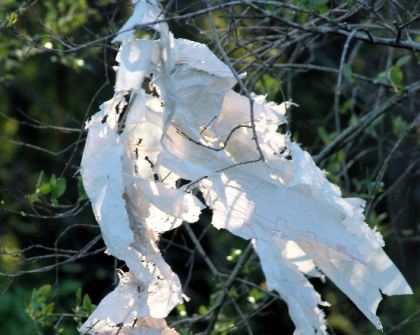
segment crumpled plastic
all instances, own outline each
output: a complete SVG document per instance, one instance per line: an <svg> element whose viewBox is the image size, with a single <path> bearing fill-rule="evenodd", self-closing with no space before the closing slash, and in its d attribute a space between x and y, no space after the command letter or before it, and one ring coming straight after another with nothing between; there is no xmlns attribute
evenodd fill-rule
<svg viewBox="0 0 420 335"><path fill-rule="evenodd" d="M328 306L308 281L308 277L328 277L346 294L377 328L382 329L376 310L383 293L389 295L413 293L404 278L383 251L383 241L379 233L367 227L363 215L364 201L356 198L343 198L338 187L330 183L311 157L285 134L277 133L278 126L287 122L286 112L292 103L286 102L279 105L266 101L264 96L245 97L231 90L236 83L234 75L205 45L182 39L175 39L169 31L159 6L154 0L137 0L132 15L114 40L121 43L114 97L103 104L87 125L89 132L81 164L83 182L109 253L128 264L129 272L121 273L118 286L106 296L81 328L81 333L176 334L175 330L169 329L163 319L184 298L179 280L164 260L157 247L160 234L183 224L197 221L202 209L208 206L213 212L212 225L218 229L225 229L242 238L251 240L258 255L269 289L277 291L288 305L291 318L296 326L295 335L327 334L325 318L321 306ZM134 38L134 30L148 25L159 33L160 40L139 40ZM253 136L253 125L264 159L259 159ZM199 190L204 198L205 205L194 195L193 190ZM178 188L179 178L191 182ZM251 99L255 123L251 124Z"/></svg>
<svg viewBox="0 0 420 335"><path fill-rule="evenodd" d="M92 203L93 211L101 229L108 253L124 261L131 272L121 274L118 286L104 298L94 312L80 329L81 333L99 333L109 331L117 331L120 326L128 326L136 323L140 325L144 319L163 319L179 303L183 301L181 286L178 278L164 260L157 247L158 233L171 229L185 220L195 221L203 205L197 200L191 200L191 195L162 185L157 185L157 194L165 194L176 203L188 199L188 208L179 207L170 214L164 213L152 203L157 201L149 193L149 188L145 187L140 191L138 182L132 180L141 177L139 173L146 178L153 174L151 165L141 166L137 172L128 170L132 165L130 157L132 150L138 152L139 157L153 157L156 148L152 138L133 148L133 136L137 136L138 127L127 122L126 129L119 135L118 120L126 103L123 93L116 93L113 99L103 104L100 111L93 117L88 125L89 132L81 164L82 177L86 191ZM146 112L137 110L139 118L147 123ZM165 223L158 226L159 230L153 230L156 221ZM127 117L127 121L134 117ZM146 180L141 181L147 185ZM134 113L135 109L129 109ZM150 124L148 129L152 129Z"/></svg>

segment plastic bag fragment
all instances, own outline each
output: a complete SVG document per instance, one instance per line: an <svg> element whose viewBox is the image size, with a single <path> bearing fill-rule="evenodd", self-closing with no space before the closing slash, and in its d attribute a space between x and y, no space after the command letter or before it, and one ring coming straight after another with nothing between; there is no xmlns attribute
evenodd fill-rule
<svg viewBox="0 0 420 335"><path fill-rule="evenodd" d="M156 0L134 0L134 12L113 41L122 42L117 58L118 66L114 98L104 104L88 125L89 131L81 166L83 181L109 253L128 264L129 272L121 273L118 286L104 298L80 330L95 334L177 334L168 328L164 319L176 304L182 301L181 283L161 255L157 245L161 233L177 227L184 222L195 223L204 207L192 191L200 190L206 205L213 211L212 225L218 229L225 229L242 238L252 240L270 289L277 291L288 304L290 315L296 327L295 335L326 334L326 323L321 306L327 306L306 278L312 276L331 279L358 307L377 328L382 328L376 310L383 294L411 294L410 287L382 249L383 243L381 236L364 222L364 201L356 198L343 198L338 187L330 183L309 154L292 141L289 135L277 132L278 126L287 122L286 112L292 103L275 104L267 101L264 96L245 97L231 90L236 81L229 68L202 44L172 37ZM136 40L134 31L146 25L159 34L159 40ZM264 160L258 160L253 127L255 131ZM178 182L182 178L188 184L179 188ZM255 122L251 123L251 98Z"/></svg>

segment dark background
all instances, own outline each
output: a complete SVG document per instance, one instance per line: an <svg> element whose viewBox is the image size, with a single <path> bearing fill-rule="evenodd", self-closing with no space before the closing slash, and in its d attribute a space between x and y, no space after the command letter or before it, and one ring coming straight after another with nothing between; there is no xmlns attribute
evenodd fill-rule
<svg viewBox="0 0 420 335"><path fill-rule="evenodd" d="M95 240L100 232L80 184L78 170L85 137L84 121L97 110L100 103L112 97L117 47L109 41L131 12L129 1L46 0L42 1L2 0L0 6L0 249L0 334L76 334L76 327L92 309L115 285L116 270L125 266L104 254L104 242ZM418 59L419 27L417 1L361 1L318 1L260 2L255 7L243 5L229 6L229 1L211 2L212 12L224 49L237 70L247 72L246 83L249 89L279 103L290 98L300 106L290 110L288 128L294 139L313 155L317 155L349 126L355 135L342 146L324 156L318 155L320 166L328 171L329 179L341 187L345 196L358 196L368 201L367 222L372 227L376 226L386 239L386 250L413 288L416 295L386 298L378 310L386 333L416 335L420 326L419 300L420 286L419 252L420 230L419 124L414 122L419 110L419 94L411 91L419 77ZM284 303L266 292L264 280L256 256L252 255L235 283L215 325L214 334L248 334L250 327L255 334L293 334L293 328ZM184 227L163 236L161 246L164 255L179 276L191 301L173 311L168 320L170 324L188 317L203 315L199 321L178 323L177 329L184 334L196 333L207 328L208 320L205 316L221 292L221 287L197 251ZM326 310L331 334L379 334L344 295L334 285L314 280L314 286L332 306ZM164 3L168 16L170 26L175 35L205 43L220 56L210 33L211 26L207 14L194 15L207 7L204 1L171 1ZM225 232L217 231L209 225L211 214L208 210L192 228L209 257L222 275L229 275L246 243ZM385 105L383 113L365 126L363 117ZM242 308L248 319L248 327L237 314L232 299ZM400 40L414 42L414 48L400 46ZM375 38L388 39L388 45L377 44ZM393 97L399 100L387 105L386 100ZM348 35L354 28L357 32L351 40Z"/></svg>

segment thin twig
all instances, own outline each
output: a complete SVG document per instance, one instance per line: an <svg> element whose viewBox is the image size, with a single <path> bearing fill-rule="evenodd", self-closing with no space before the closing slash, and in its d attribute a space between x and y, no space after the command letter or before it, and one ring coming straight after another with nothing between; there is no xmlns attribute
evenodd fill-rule
<svg viewBox="0 0 420 335"><path fill-rule="evenodd" d="M208 16L211 29L211 33L214 41L215 41L217 48L226 64L229 68L233 74L241 89L244 93L248 99L250 104L250 119L252 132L253 136L253 140L255 143L257 151L259 155L259 160L265 161L264 155L260 146L259 141L257 134L255 122L254 107L254 100L251 94L243 82L241 78L231 64L230 60L225 51L222 45L219 37L216 32L215 24L213 19L212 12L209 12ZM209 9L209 4L207 4L207 5Z"/></svg>
<svg viewBox="0 0 420 335"><path fill-rule="evenodd" d="M361 133L365 129L376 119L390 108L399 102L414 94L420 90L420 82L417 82L409 86L405 95L394 95L389 98L379 105L373 110L367 114L362 117L357 124L350 126L344 130L330 143L317 155L314 158L317 163L322 162L326 158L341 148L353 138Z"/></svg>
<svg viewBox="0 0 420 335"><path fill-rule="evenodd" d="M339 132L341 131L340 120L340 114L339 107L341 91L342 82L343 74L343 70L347 54L348 48L352 39L356 33L358 31L354 30L352 32L347 38L344 45L341 55L339 67L336 84L334 98L334 104L333 108L334 112L334 116L336 131Z"/></svg>

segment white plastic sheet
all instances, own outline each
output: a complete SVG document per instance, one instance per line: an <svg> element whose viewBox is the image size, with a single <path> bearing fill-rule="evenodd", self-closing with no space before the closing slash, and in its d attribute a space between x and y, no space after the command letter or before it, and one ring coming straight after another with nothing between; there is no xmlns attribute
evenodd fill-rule
<svg viewBox="0 0 420 335"><path fill-rule="evenodd" d="M278 126L286 122L286 111L290 103L278 105L266 101L264 96L252 96L255 124L251 124L249 98L232 91L236 81L230 70L204 45L186 40L173 38L155 1L138 0L132 16L114 40L122 42L117 59L119 64L114 98L104 104L88 125L89 132L81 165L84 184L110 254L126 262L130 272L121 274L117 288L105 297L80 330L92 333L115 332L119 326L121 334L173 334L163 319L182 298L181 284L157 249L158 234L177 227L183 222L194 223L205 205L213 211L213 225L218 229L226 229L243 239L252 239L270 289L277 291L288 305L291 317L296 326L295 335L326 334L326 323L320 306L327 306L306 278L311 276L328 277L350 298L379 330L381 325L375 313L382 294L411 294L410 287L382 249L383 243L381 236L365 224L363 213L364 201L354 198L343 198L338 187L330 183L308 153L304 151L285 134L277 133ZM134 40L134 29L148 24L159 33L160 40ZM258 158L253 135L253 125L265 160L248 163ZM204 197L204 205L190 192L197 187ZM180 188L175 187L179 177L192 183ZM154 94L143 91L144 79L151 78L149 88Z"/></svg>

